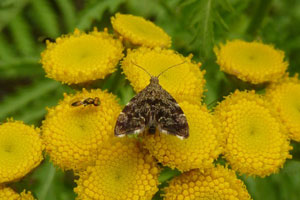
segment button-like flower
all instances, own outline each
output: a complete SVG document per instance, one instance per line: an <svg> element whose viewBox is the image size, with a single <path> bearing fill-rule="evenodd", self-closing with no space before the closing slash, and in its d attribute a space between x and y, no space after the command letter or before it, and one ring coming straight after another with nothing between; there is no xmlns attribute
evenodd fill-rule
<svg viewBox="0 0 300 200"><path fill-rule="evenodd" d="M42 154L43 148L42 141L39 134L41 130L36 129L32 126L25 125L23 122L10 120L0 126L0 183L8 182L18 180L24 176L37 166L44 159Z"/></svg>
<svg viewBox="0 0 300 200"><path fill-rule="evenodd" d="M267 99L271 102L275 109L278 113L280 117L282 122L288 129L290 138L293 140L300 142L300 81L298 78L298 74L294 77L286 77L276 83L269 85L266 90L266 95Z"/></svg>
<svg viewBox="0 0 300 200"><path fill-rule="evenodd" d="M220 66L221 70L227 73L235 76L244 81L251 82L249 83L257 84L269 81L273 81L283 76L289 64L284 60L284 52L280 50L276 50L273 46L264 44L260 42L247 42L239 40L235 40L233 41L229 41L225 44L221 44L219 48L215 46L215 51L217 58L217 62Z"/></svg>
<svg viewBox="0 0 300 200"><path fill-rule="evenodd" d="M165 188L165 200L187 200L185 199L192 200L250 200L251 198L243 182L236 177L235 172L222 166L216 166L218 167L205 170L203 174L200 170L194 170L184 173L170 181L169 186Z"/></svg>
<svg viewBox="0 0 300 200"><path fill-rule="evenodd" d="M191 169L199 168L203 169L212 167L213 162L221 152L221 148L219 145L217 136L218 130L213 121L213 117L204 106L195 105L187 102L184 102L179 104L186 116L189 126L189 137L182 140L175 136L157 132L156 134L146 134L143 140L145 146L150 152L161 163L172 168L176 168L182 171L187 171Z"/></svg>
<svg viewBox="0 0 300 200"><path fill-rule="evenodd" d="M115 96L109 93L101 91L100 89L88 91L83 88L83 91L73 95L65 95L64 100L59 103L56 107L49 109L46 118L43 122L42 129L43 137L46 147L46 152L49 154L52 161L63 169L68 169L81 170L94 163L97 157L97 151L109 138L114 137L113 131L116 120L121 110ZM75 102L81 102L88 98L97 98L100 100L100 105L96 106L92 104L90 105L82 105L74 106Z"/></svg>
<svg viewBox="0 0 300 200"><path fill-rule="evenodd" d="M274 113L269 104L265 99L258 95L254 91L244 92L236 91L218 105L215 110L215 115L221 123L222 129L222 134L225 134L225 143L224 150L226 159L234 170L250 175L255 175L263 177L279 171L287 158L292 158L288 151L293 148L289 145L289 141L285 130L279 120Z"/></svg>
<svg viewBox="0 0 300 200"><path fill-rule="evenodd" d="M47 49L41 53L41 62L45 71L46 71L48 77L68 84L75 84L103 78L116 70L116 66L122 57L123 46L120 40L113 39L113 37L107 33L107 29L103 32L98 32L96 29L88 34L81 32L77 29L76 29L73 34L60 37L56 39L56 42L47 42Z"/></svg>
<svg viewBox="0 0 300 200"><path fill-rule="evenodd" d="M153 196L157 191L159 169L156 164L155 160L148 154L144 151L140 149L139 144L135 139L121 138L115 138L115 140L111 140L106 147L100 149L96 165L88 167L87 170L79 173L79 179L77 183L78 186L74 189L78 196L78 199L87 200L107 200L105 199L114 200L151 200Z"/></svg>
<svg viewBox="0 0 300 200"><path fill-rule="evenodd" d="M191 61L191 57L184 57L172 50L163 49L159 48L151 49L143 47L132 51L128 51L127 57L123 60L122 65L123 70L126 76L130 82L136 92L138 92L145 88L149 83L150 78L148 74L144 71L135 65L136 64L142 67L147 71L153 76L156 76L162 73L159 78L159 82L162 87L167 91L178 101L186 100L192 102L200 102L203 94L204 86L205 82L204 75L204 71L200 70L201 63L197 64ZM169 69L163 73L162 72L168 68L175 65L179 65Z"/></svg>
<svg viewBox="0 0 300 200"><path fill-rule="evenodd" d="M171 39L162 29L151 22L141 17L128 14L123 14L117 13L116 16L111 18L111 22L113 27L116 32L122 36L125 40L130 42L135 45L141 45L149 47L170 47L171 45Z"/></svg>

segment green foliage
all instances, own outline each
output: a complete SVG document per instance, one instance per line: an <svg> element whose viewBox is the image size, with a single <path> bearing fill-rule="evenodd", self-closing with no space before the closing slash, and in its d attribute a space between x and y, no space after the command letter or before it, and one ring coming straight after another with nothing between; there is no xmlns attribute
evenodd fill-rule
<svg viewBox="0 0 300 200"><path fill-rule="evenodd" d="M150 19L163 28L172 38L174 49L185 55L194 53L194 60L202 62L206 71L207 89L205 102L210 103L220 99L225 95L237 88L219 69L215 62L213 47L221 42L236 38L248 40L261 40L285 51L290 64L288 71L292 74L300 72L300 33L300 2L296 0L285 1L281 0L252 1L248 0L240 1L234 0L135 0L6 0L0 0L0 120L3 121L10 116L30 124L40 125L42 120L46 113L46 108L56 105L64 92L75 92L72 88L46 78L39 60L41 51L46 47L41 41L46 37L55 37L72 32L76 28L83 30L89 30L94 26L102 28L109 26L110 17L118 12L135 14ZM279 173L263 179L259 178L242 177L254 199L282 199L297 200L300 195L298 187L300 183L299 144L294 144L293 155L295 159L287 162L283 170ZM55 200L74 199L75 195L72 190L74 177L72 173L64 172L54 168L48 159L31 174L26 177L19 183L11 185L20 191L25 188L31 190L39 200ZM115 73L108 77L103 81L96 82L86 87L107 89L118 96L123 106L135 94L119 68ZM160 187L166 186L168 180L180 172L164 168L159 178L162 183ZM153 199L161 199L159 192Z"/></svg>

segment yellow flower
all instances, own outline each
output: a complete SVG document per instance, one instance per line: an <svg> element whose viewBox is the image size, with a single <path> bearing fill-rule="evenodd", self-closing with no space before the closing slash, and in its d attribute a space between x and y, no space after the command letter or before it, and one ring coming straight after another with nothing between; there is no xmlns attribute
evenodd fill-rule
<svg viewBox="0 0 300 200"><path fill-rule="evenodd" d="M169 67L180 63L177 67L171 68L165 72L159 77L160 85L174 97L177 101L181 101L186 100L192 102L200 102L203 94L203 89L205 82L204 75L204 71L200 71L200 63L197 64L191 61L191 57L184 57L177 53L172 50L163 49L159 48L151 49L143 47L132 51L129 50L127 56L122 63L123 70L128 79L136 92L138 92L145 88L149 83L150 78L148 74L144 71L135 65L134 63L144 68L153 76L157 76L157 75L165 70Z"/></svg>
<svg viewBox="0 0 300 200"><path fill-rule="evenodd" d="M243 182L236 177L235 172L222 166L217 166L217 167L205 170L203 174L198 170L194 170L184 173L170 181L169 186L165 188L165 200L204 200L247 200L251 199L251 198Z"/></svg>
<svg viewBox="0 0 300 200"><path fill-rule="evenodd" d="M157 26L153 23L141 17L128 14L123 14L117 13L116 16L111 18L111 22L114 30L119 34L124 37L124 39L130 42L135 45L141 45L149 47L170 47L171 45L171 39L161 28Z"/></svg>
<svg viewBox="0 0 300 200"><path fill-rule="evenodd" d="M184 171L197 168L208 168L213 167L213 161L217 158L221 151L217 138L218 130L213 121L213 117L208 111L206 107L192 104L187 102L184 102L179 104L186 116L189 126L189 137L182 140L177 137L157 132L156 134L148 134L142 139L145 146L150 152L160 162L164 165Z"/></svg>
<svg viewBox="0 0 300 200"><path fill-rule="evenodd" d="M25 125L23 122L10 120L0 126L0 183L8 182L18 180L24 176L37 166L43 159L42 153L43 149L42 141L39 134L41 130L36 129L32 126Z"/></svg>
<svg viewBox="0 0 300 200"><path fill-rule="evenodd" d="M236 91L236 92L229 96L216 107L215 112L215 116L219 119L222 124L222 130L226 140L224 150L226 159L234 170L250 175L255 175L263 177L276 172L282 167L286 159L291 157L288 152L293 148L289 144L286 132L272 110L269 107L269 103L264 99L253 91L245 92Z"/></svg>
<svg viewBox="0 0 300 200"><path fill-rule="evenodd" d="M268 100L272 105L278 113L280 117L282 122L288 129L290 138L296 141L300 142L300 80L298 80L298 74L293 77L289 78L288 76L276 83L269 85L266 90L266 96Z"/></svg>
<svg viewBox="0 0 300 200"><path fill-rule="evenodd" d="M12 189L8 187L2 186L0 186L0 200L34 200L34 197L32 196L30 190L29 192L25 192L25 190L20 194L17 193Z"/></svg>
<svg viewBox="0 0 300 200"><path fill-rule="evenodd" d="M123 48L121 41L113 39L113 37L108 34L106 29L104 32L98 32L96 28L95 30L89 34L83 33L76 29L74 34L60 37L56 39L56 42L47 42L47 49L41 53L41 62L45 71L46 71L48 77L64 83L75 84L103 78L117 69L115 68L119 61L123 56L122 52Z"/></svg>
<svg viewBox="0 0 300 200"><path fill-rule="evenodd" d="M158 179L159 170L154 159L148 154L143 151L139 148L138 143L135 139L123 138L116 138L104 148L101 149L95 166L88 167L87 170L79 173L79 179L77 182L77 187L73 190L78 194L78 199L85 200L103 200L107 199L112 200L141 200L139 199L150 200L157 191Z"/></svg>
<svg viewBox="0 0 300 200"><path fill-rule="evenodd" d="M217 47L214 48L217 58L217 62L220 66L221 70L229 74L236 76L240 79L254 84L257 84L269 81L273 81L283 76L287 68L288 64L284 59L284 52L280 50L276 50L273 46L264 44L260 42L247 42L239 40L232 41L227 41L226 45L221 44L219 48Z"/></svg>
<svg viewBox="0 0 300 200"><path fill-rule="evenodd" d="M115 122L121 110L115 96L106 92L101 91L100 89L88 91L83 88L83 91L73 95L65 95L64 100L59 103L56 107L49 109L46 118L43 122L42 129L44 141L46 145L46 150L52 161L63 169L68 169L81 170L94 163L97 157L97 151L109 138L114 137L113 133ZM91 105L83 106L85 105L74 106L70 105L75 102L82 101L87 98L94 98L99 97L100 102L99 106Z"/></svg>

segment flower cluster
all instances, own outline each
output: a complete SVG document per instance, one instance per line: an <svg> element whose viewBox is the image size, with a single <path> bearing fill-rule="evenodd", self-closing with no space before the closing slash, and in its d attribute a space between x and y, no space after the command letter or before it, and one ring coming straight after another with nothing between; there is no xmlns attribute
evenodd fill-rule
<svg viewBox="0 0 300 200"><path fill-rule="evenodd" d="M235 172L253 176L265 177L280 170L287 159L292 157L289 152L292 148L289 139L300 141L300 82L297 76L290 78L284 75L288 65L284 58L284 53L260 42L229 41L215 48L218 63L222 71L253 84L272 82L266 89L266 95L259 95L252 91L236 91L228 96L211 112L201 102L206 82L204 78L205 71L201 68L201 64L192 60L192 55L186 57L171 49L171 38L161 28L141 17L119 13L110 19L115 33L111 35L106 28L102 33L95 29L87 34L76 29L74 33L57 38L54 42L47 42L47 47L42 53L41 63L49 77L67 84L75 84L84 83L89 87L88 83L105 77L116 70L116 66L120 63L126 77L137 94L149 84L150 77L159 77L159 83L175 100L176 106L182 109L187 120L189 131L189 137L182 140L171 134L166 134L157 127L155 134L149 134L147 129L137 137L118 138L113 135L117 118L122 110L115 95L101 89L79 90L74 94L64 94L64 98L56 106L49 108L40 130L12 120L0 125L0 198L23 199L33 199L31 192L18 194L5 185L9 182L19 180L39 164L43 158L42 153L44 147L52 162L63 170L73 170L77 178L75 190L78 200L101 200L108 199L115 200L134 199L151 200L159 188L159 176L162 167L176 168L182 173L170 181L163 194L165 200L227 199L246 200L251 199L243 182L237 178ZM221 154L227 161L226 167L216 163ZM127 51L123 55L124 45ZM136 118L141 117L138 112Z"/></svg>

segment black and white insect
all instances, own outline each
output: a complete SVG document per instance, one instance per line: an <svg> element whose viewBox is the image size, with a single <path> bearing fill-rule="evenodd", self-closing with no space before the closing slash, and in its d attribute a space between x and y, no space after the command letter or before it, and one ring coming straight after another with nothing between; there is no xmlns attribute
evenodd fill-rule
<svg viewBox="0 0 300 200"><path fill-rule="evenodd" d="M184 63L185 62L168 67L157 76L153 76L142 67L134 63L133 64L138 67L145 71L150 77L150 84L135 96L130 101L124 108L118 117L114 130L115 136L121 137L130 134L138 134L147 130L149 134L154 134L157 128L161 133L164 133L174 135L182 139L189 137L189 128L187 120L185 114L176 101L167 91L163 89L159 83L159 76L171 68L178 66Z"/></svg>
<svg viewBox="0 0 300 200"><path fill-rule="evenodd" d="M84 107L90 105L99 106L100 104L100 99L98 97L92 98L90 97L82 100L78 100L71 103L71 106L76 107L83 105Z"/></svg>

